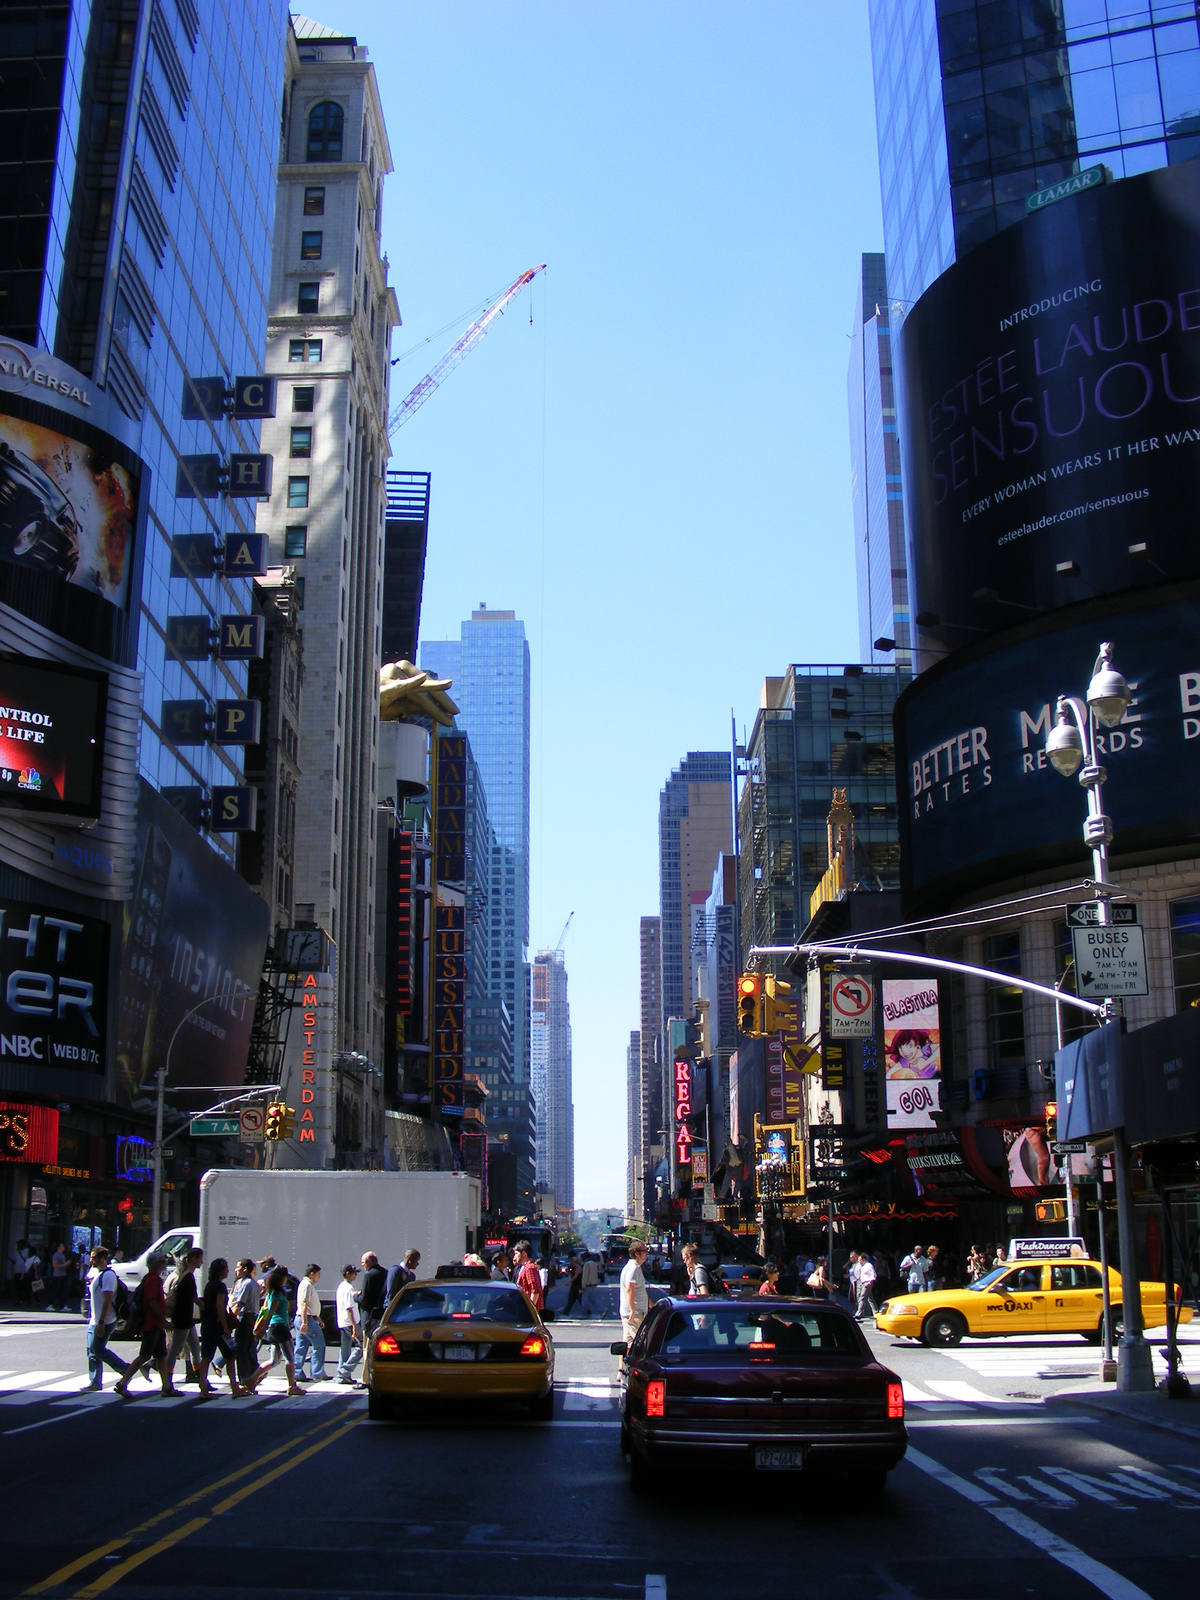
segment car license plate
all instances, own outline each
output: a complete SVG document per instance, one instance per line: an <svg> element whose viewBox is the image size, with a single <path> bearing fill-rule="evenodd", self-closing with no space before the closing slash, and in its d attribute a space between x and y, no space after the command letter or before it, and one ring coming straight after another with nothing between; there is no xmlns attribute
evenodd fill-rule
<svg viewBox="0 0 1200 1600"><path fill-rule="evenodd" d="M757 1447L755 1451L755 1467L760 1470L800 1471L804 1468L804 1447Z"/></svg>
<svg viewBox="0 0 1200 1600"><path fill-rule="evenodd" d="M444 1357L448 1360L473 1361L475 1357L475 1350L473 1345L446 1345L444 1349Z"/></svg>

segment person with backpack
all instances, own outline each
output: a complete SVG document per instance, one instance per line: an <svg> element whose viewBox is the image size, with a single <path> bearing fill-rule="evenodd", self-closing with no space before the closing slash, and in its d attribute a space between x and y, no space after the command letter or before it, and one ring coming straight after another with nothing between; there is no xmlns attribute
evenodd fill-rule
<svg viewBox="0 0 1200 1600"><path fill-rule="evenodd" d="M116 1384L113 1392L127 1397L129 1383L138 1371L152 1365L159 1371L163 1395L177 1395L181 1392L174 1388L166 1361L168 1320L161 1272L167 1264L167 1257L156 1252L147 1256L147 1271L130 1300L127 1318L127 1330L140 1336L139 1354Z"/></svg>
<svg viewBox="0 0 1200 1600"><path fill-rule="evenodd" d="M900 1264L899 1270L909 1293L918 1293L926 1290L931 1273L929 1260L925 1254L922 1245L918 1244L913 1247L912 1252L904 1257Z"/></svg>
<svg viewBox="0 0 1200 1600"><path fill-rule="evenodd" d="M682 1260L687 1272L688 1286L687 1297L709 1296L713 1293L711 1273L701 1262L699 1248L693 1243L688 1243L682 1249Z"/></svg>
<svg viewBox="0 0 1200 1600"><path fill-rule="evenodd" d="M168 1368L172 1375L178 1357L186 1352L185 1363L187 1368L185 1382L198 1382L201 1354L195 1325L198 1296L195 1274L205 1258L201 1249L194 1247L187 1251L164 1285L164 1298L171 1331L167 1355Z"/></svg>
<svg viewBox="0 0 1200 1600"><path fill-rule="evenodd" d="M120 1288L119 1281L109 1265L110 1255L106 1248L98 1246L91 1251L91 1269L88 1280L89 1312L86 1341L89 1379L88 1388L97 1391L103 1388L103 1364L107 1363L123 1376L129 1364L107 1348L108 1340L119 1317L115 1302Z"/></svg>

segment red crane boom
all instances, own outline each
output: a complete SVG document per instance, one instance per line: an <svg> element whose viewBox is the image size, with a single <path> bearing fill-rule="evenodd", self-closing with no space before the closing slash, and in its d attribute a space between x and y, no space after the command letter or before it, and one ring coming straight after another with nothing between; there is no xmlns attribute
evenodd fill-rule
<svg viewBox="0 0 1200 1600"><path fill-rule="evenodd" d="M546 268L544 263L522 273L502 294L492 301L433 368L420 381L391 413L388 423L389 437L412 416L436 390L447 375L483 338L493 321L535 276Z"/></svg>

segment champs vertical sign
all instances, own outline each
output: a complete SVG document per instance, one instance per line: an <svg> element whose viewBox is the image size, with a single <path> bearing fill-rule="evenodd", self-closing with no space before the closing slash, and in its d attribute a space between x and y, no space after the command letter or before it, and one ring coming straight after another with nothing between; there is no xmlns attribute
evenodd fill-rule
<svg viewBox="0 0 1200 1600"><path fill-rule="evenodd" d="M434 1040L432 1099L434 1108L452 1117L464 1114L466 946L465 911L466 768L467 754L465 735L439 732L436 749L436 830L435 853L437 886L433 992Z"/></svg>

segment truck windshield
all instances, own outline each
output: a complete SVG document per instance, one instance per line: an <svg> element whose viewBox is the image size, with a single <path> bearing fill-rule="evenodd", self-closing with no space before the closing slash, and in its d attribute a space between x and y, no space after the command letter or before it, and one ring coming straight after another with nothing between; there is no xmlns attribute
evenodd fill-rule
<svg viewBox="0 0 1200 1600"><path fill-rule="evenodd" d="M429 1284L406 1288L396 1302L388 1319L390 1323L407 1323L468 1318L516 1325L521 1324L532 1325L534 1319L523 1294L510 1285L472 1281L463 1283Z"/></svg>

